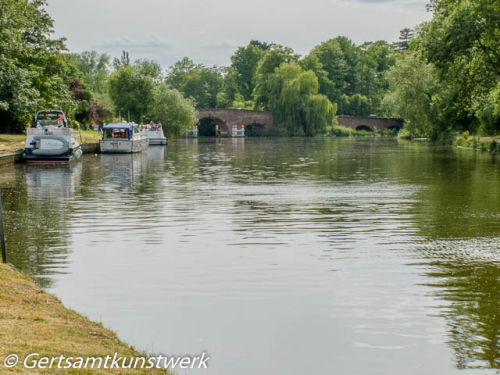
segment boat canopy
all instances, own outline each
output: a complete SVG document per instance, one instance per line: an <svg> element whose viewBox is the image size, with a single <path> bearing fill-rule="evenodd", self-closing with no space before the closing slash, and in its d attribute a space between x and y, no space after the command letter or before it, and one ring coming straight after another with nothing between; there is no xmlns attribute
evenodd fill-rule
<svg viewBox="0 0 500 375"><path fill-rule="evenodd" d="M70 127L69 122L65 115L63 111L59 110L41 110L36 113L35 120L32 126L34 128L41 128L52 125L60 127Z"/></svg>
<svg viewBox="0 0 500 375"><path fill-rule="evenodd" d="M129 123L117 123L113 124L108 124L103 127L104 130L109 129L126 129L132 131L134 126L133 124Z"/></svg>

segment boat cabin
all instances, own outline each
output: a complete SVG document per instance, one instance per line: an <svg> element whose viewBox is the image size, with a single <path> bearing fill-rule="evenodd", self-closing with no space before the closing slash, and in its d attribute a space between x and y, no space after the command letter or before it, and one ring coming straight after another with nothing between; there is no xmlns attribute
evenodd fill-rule
<svg viewBox="0 0 500 375"><path fill-rule="evenodd" d="M140 133L138 125L129 123L123 123L121 124L108 124L103 127L103 139L110 139L131 140L134 134Z"/></svg>

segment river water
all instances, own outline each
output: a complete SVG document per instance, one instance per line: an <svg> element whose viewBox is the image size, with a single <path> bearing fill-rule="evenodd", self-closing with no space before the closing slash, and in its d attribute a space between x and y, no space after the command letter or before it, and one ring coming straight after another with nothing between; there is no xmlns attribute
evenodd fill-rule
<svg viewBox="0 0 500 375"><path fill-rule="evenodd" d="M209 370L179 370L178 374L416 374L497 373L500 365L500 158L485 153L373 137L369 139L221 139L175 140L166 148L152 148L138 155L87 155L70 166L15 166L0 168L9 261L33 276L40 285L59 296L66 305L115 330L122 339L144 351L169 355L195 355L205 351L210 355Z"/></svg>

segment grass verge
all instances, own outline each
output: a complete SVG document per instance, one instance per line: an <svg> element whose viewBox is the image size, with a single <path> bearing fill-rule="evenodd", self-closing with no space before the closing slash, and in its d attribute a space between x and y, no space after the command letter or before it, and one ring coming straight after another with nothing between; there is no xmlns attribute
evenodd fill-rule
<svg viewBox="0 0 500 375"><path fill-rule="evenodd" d="M53 295L40 288L28 277L21 274L9 265L0 264L0 374L103 374L167 374L162 370L155 369L149 370L118 369L110 370L81 370L77 369L45 370L31 370L23 368L22 362L29 353L37 353L41 356L54 357L64 356L83 357L99 357L104 358L108 355L112 356L117 352L121 357L140 356L144 355L121 341L114 332L66 307ZM19 355L20 363L12 369L7 369L4 365L4 358L13 353Z"/></svg>

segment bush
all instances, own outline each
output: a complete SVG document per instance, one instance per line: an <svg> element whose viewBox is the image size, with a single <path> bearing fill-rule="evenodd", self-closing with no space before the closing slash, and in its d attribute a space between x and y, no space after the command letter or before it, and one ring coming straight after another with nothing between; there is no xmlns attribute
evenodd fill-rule
<svg viewBox="0 0 500 375"><path fill-rule="evenodd" d="M336 125L337 126L333 126L330 130L330 134L337 137L348 137L353 136L353 134L354 130L350 128L340 126Z"/></svg>
<svg viewBox="0 0 500 375"><path fill-rule="evenodd" d="M400 130L398 134L398 139L411 139L413 138L411 133L408 129L404 128Z"/></svg>
<svg viewBox="0 0 500 375"><path fill-rule="evenodd" d="M399 132L395 129L384 129L381 133L382 136L391 137L397 137Z"/></svg>

